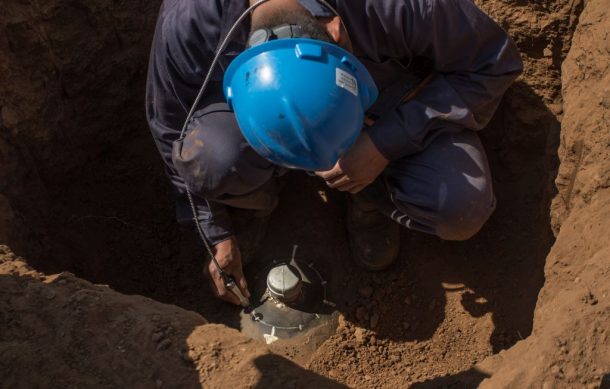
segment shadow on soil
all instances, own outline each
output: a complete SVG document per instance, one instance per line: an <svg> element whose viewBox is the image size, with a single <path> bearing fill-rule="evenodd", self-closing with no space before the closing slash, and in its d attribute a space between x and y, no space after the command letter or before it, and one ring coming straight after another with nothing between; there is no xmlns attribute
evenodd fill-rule
<svg viewBox="0 0 610 389"><path fill-rule="evenodd" d="M159 387L167 383L172 387L201 388L198 371L192 361L176 356L189 348L188 337L196 326L204 324L202 319L137 296L123 296L105 287L96 286L68 275L62 275L50 282L43 282L37 277L3 273L0 277L0 292L4 298L0 300L0 339L6 340L0 343L0 374L6 387L32 387L47 386L50 381L69 386ZM348 388L343 385L305 369L283 356L268 354L253 359L254 368L260 372L260 377L252 388L306 387L311 387L334 389ZM163 338L175 341L161 348ZM36 374L31 374L32 365L40 366ZM41 352L40 343L52 346Z"/></svg>
<svg viewBox="0 0 610 389"><path fill-rule="evenodd" d="M476 389L484 379L489 378L489 375L481 372L474 368L470 369L451 376L440 377L413 384L408 389L429 389L448 388L471 389Z"/></svg>
<svg viewBox="0 0 610 389"><path fill-rule="evenodd" d="M0 374L4 387L47 387L55 385L66 387L158 387L160 382L171 382L175 387L200 388L198 373L191 363L178 358L175 343L162 350L150 339L155 328L166 328L162 322L176 318L168 314L167 307L142 298L121 295L107 288L96 286L70 276L66 277L60 276L52 282L42 282L40 278L26 275L2 274L0 278L0 325ZM172 327L172 336L185 343L193 324L203 324L204 320L187 320L182 312L179 328ZM37 366L36 373L32 375L32 366Z"/></svg>
<svg viewBox="0 0 610 389"><path fill-rule="evenodd" d="M255 366L263 375L253 389L281 388L292 387L298 388L313 387L327 389L348 389L348 387L332 380L307 370L283 357L273 354L269 354L257 358L254 362Z"/></svg>

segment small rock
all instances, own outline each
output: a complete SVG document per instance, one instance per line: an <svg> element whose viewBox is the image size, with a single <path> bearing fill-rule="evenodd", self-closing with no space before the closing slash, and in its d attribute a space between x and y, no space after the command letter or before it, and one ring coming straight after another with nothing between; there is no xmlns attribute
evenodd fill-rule
<svg viewBox="0 0 610 389"><path fill-rule="evenodd" d="M411 303L411 299L408 295L407 298L406 296L403 302L407 305L410 305Z"/></svg>
<svg viewBox="0 0 610 389"><path fill-rule="evenodd" d="M553 375L556 375L560 373L561 372L561 368L559 366L555 365L551 367L551 370L550 370Z"/></svg>
<svg viewBox="0 0 610 389"><path fill-rule="evenodd" d="M374 291L374 289L370 286L365 286L367 287L360 288L358 292L359 292L360 296L367 299L371 297Z"/></svg>
<svg viewBox="0 0 610 389"><path fill-rule="evenodd" d="M87 297L86 293L82 293L83 291L83 289L80 290L74 293L72 298L77 302L80 303L82 303Z"/></svg>
<svg viewBox="0 0 610 389"><path fill-rule="evenodd" d="M565 376L568 380L572 380L576 378L577 376L577 371L575 367L571 364L568 363L565 367L564 372Z"/></svg>
<svg viewBox="0 0 610 389"><path fill-rule="evenodd" d="M56 293L55 291L51 289L46 289L44 293L44 297L48 300L51 300L55 298L56 297Z"/></svg>
<svg viewBox="0 0 610 389"><path fill-rule="evenodd" d="M163 385L163 381L162 381L159 379L157 379L156 382L156 386L157 388L161 388Z"/></svg>
<svg viewBox="0 0 610 389"><path fill-rule="evenodd" d="M403 325L402 323L404 330L409 330L410 326L411 325L407 322L403 322Z"/></svg>
<svg viewBox="0 0 610 389"><path fill-rule="evenodd" d="M553 389L553 384L547 381L544 381L542 385L542 389Z"/></svg>
<svg viewBox="0 0 610 389"><path fill-rule="evenodd" d="M551 57L553 54L552 50L548 47L543 50L543 56L546 57Z"/></svg>
<svg viewBox="0 0 610 389"><path fill-rule="evenodd" d="M373 329L377 327L379 319L379 314L376 312L371 315L370 323L370 327Z"/></svg>
<svg viewBox="0 0 610 389"><path fill-rule="evenodd" d="M371 338L369 340L369 344L374 345L376 345L377 341L377 338L375 336L371 336Z"/></svg>
<svg viewBox="0 0 610 389"><path fill-rule="evenodd" d="M354 334L356 341L360 345L365 343L366 338L364 330L361 328L359 327L355 329Z"/></svg>
<svg viewBox="0 0 610 389"><path fill-rule="evenodd" d="M592 305L596 305L598 302L597 298L590 292L587 293L587 294L583 296L582 301L587 304Z"/></svg>
<svg viewBox="0 0 610 389"><path fill-rule="evenodd" d="M151 338L154 341L152 342L158 343L165 337L163 333L164 332L154 332Z"/></svg>
<svg viewBox="0 0 610 389"><path fill-rule="evenodd" d="M160 342L157 346L157 350L160 351L162 351L167 349L171 346L171 342L172 343L170 339L164 339L164 340Z"/></svg>
<svg viewBox="0 0 610 389"><path fill-rule="evenodd" d="M180 356L183 361L188 363L193 362L193 358L191 356L189 352L183 352L179 354L181 355Z"/></svg>
<svg viewBox="0 0 610 389"><path fill-rule="evenodd" d="M560 104L549 104L548 107L551 112L555 115L561 115L563 112L563 108L562 104L558 103ZM580 278L576 277L575 282L579 282Z"/></svg>

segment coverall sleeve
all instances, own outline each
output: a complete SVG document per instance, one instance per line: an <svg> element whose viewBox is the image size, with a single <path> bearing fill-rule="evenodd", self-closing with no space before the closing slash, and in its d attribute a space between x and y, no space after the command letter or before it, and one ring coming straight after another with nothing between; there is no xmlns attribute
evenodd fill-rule
<svg viewBox="0 0 610 389"><path fill-rule="evenodd" d="M207 13L201 24L196 24L192 21L202 19L193 11L199 8L188 2L175 3L169 2L163 5L153 40L147 78L147 96L146 107L148 124L165 166L166 173L170 180L176 195L176 216L178 221L185 223L193 220L193 215L187 199L185 182L177 171L172 160L172 145L179 137L190 104L194 99L211 59L215 43L213 38L218 35L218 18L214 16L218 11L204 9ZM210 242L214 245L232 235L231 221L225 206L212 202L208 202L194 193L195 206L198 220ZM206 28L205 34L191 32L194 27ZM203 101L202 107L212 102Z"/></svg>
<svg viewBox="0 0 610 389"><path fill-rule="evenodd" d="M423 150L440 132L459 131L463 129L480 130L488 123L498 106L503 94L522 70L522 63L516 46L507 33L469 0L404 0L380 2L378 16L386 27L395 51L411 58L418 56L430 59L437 75L413 100L384 115L374 124L366 130L381 153L391 161Z"/></svg>
<svg viewBox="0 0 610 389"><path fill-rule="evenodd" d="M170 180L176 197L176 218L179 223L186 223L193 222L193 213L186 194L186 187L184 181L178 173L172 161L172 150L173 142L179 138L179 130L169 128L158 121L149 119L149 126L153 135L155 142L164 162L166 174ZM205 234L210 243L214 245L224 240L233 235L231 221L225 206L211 201L206 202L203 198L194 193L193 198L197 215L197 219Z"/></svg>

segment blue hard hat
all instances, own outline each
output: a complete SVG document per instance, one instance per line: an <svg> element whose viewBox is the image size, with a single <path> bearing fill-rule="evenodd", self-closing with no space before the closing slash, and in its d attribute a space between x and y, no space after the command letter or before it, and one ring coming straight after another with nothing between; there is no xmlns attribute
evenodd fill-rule
<svg viewBox="0 0 610 389"><path fill-rule="evenodd" d="M318 171L331 169L342 154L354 143L362 128L365 112L377 99L378 91L370 74L355 56L336 45L317 40L300 38L274 40L252 47L235 58L226 71L223 87L228 104L235 113L242 134L256 152L273 163L290 168Z"/></svg>

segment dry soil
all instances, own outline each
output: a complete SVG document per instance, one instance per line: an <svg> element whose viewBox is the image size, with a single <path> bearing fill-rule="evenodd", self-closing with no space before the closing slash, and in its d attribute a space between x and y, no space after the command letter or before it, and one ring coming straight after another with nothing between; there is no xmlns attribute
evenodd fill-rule
<svg viewBox="0 0 610 389"><path fill-rule="evenodd" d="M498 208L485 228L469 242L450 243L404 230L400 262L384 273L368 274L350 263L344 220L344 198L327 190L312 177L289 174L260 257L285 258L296 243L303 257L314 259L329 276L341 316L338 330L313 354L301 355L292 350L270 350L260 342L245 338L237 331L239 311L214 299L201 275L203 257L192 230L175 225L169 187L143 117L143 89L148 51L159 2L106 0L27 2L8 0L0 14L0 311L0 380L5 387L175 387L236 388L305 387L403 388L475 387L596 388L610 384L609 318L610 224L610 27L607 0L554 0L550 1L492 0L476 2L511 34L521 50L526 71L509 90L492 122L481 134L492 165ZM250 276L256 272L256 263L246 270Z"/></svg>

